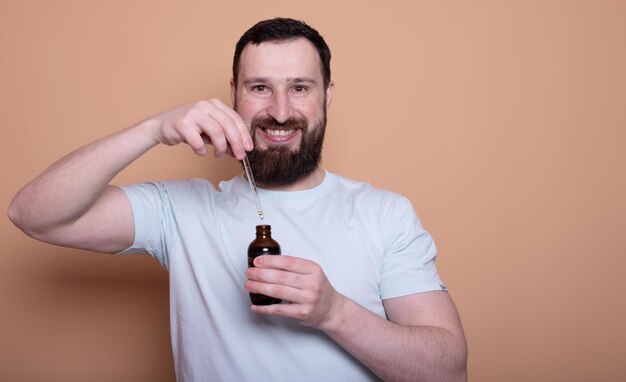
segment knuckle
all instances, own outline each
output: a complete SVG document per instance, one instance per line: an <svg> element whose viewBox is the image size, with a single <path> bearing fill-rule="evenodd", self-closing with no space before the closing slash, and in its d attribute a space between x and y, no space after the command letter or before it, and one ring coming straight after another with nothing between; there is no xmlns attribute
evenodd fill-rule
<svg viewBox="0 0 626 382"><path fill-rule="evenodd" d="M282 289L277 286L273 285L269 286L268 286L265 294L282 299L284 297L282 294Z"/></svg>
<svg viewBox="0 0 626 382"><path fill-rule="evenodd" d="M308 304L314 304L316 303L318 299L318 295L315 291L311 290L309 290L303 294L303 300Z"/></svg>
<svg viewBox="0 0 626 382"><path fill-rule="evenodd" d="M283 285L287 284L289 282L289 278L287 274L281 272L277 277L277 283Z"/></svg>
<svg viewBox="0 0 626 382"><path fill-rule="evenodd" d="M188 123L185 118L182 118L176 122L174 126L176 130L180 131L185 130L188 124Z"/></svg>
<svg viewBox="0 0 626 382"><path fill-rule="evenodd" d="M302 319L307 318L311 316L313 312L313 309L311 305L305 305L301 310L300 315Z"/></svg>
<svg viewBox="0 0 626 382"><path fill-rule="evenodd" d="M210 104L210 102L206 100L201 100L194 103L191 109L194 110L201 110L207 106L211 105Z"/></svg>
<svg viewBox="0 0 626 382"><path fill-rule="evenodd" d="M318 282L314 282L309 285L309 289L314 296L317 296L319 293L321 289L321 287L319 283Z"/></svg>
<svg viewBox="0 0 626 382"><path fill-rule="evenodd" d="M216 123L211 123L210 126L212 133L216 138L223 139L225 138L225 135L223 130L220 125Z"/></svg>
<svg viewBox="0 0 626 382"><path fill-rule="evenodd" d="M289 269L295 266L295 259L291 257L285 256L280 259L284 259L285 266Z"/></svg>

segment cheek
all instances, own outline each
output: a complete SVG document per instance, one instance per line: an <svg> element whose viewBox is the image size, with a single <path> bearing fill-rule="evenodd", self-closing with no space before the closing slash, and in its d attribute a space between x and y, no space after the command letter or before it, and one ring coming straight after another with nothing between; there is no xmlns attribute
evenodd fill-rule
<svg viewBox="0 0 626 382"><path fill-rule="evenodd" d="M323 100L318 99L317 98L313 98L298 100L291 104L297 111L304 115L308 117L314 117L323 111L324 105Z"/></svg>
<svg viewBox="0 0 626 382"><path fill-rule="evenodd" d="M248 121L252 119L257 113L261 106L256 102L249 99L244 99L239 100L237 104L237 113L245 120L243 121Z"/></svg>
<svg viewBox="0 0 626 382"><path fill-rule="evenodd" d="M301 110L303 110L303 114L307 117L308 120L313 121L319 120L322 116L324 112L324 104L322 103L314 103L312 104L304 104Z"/></svg>

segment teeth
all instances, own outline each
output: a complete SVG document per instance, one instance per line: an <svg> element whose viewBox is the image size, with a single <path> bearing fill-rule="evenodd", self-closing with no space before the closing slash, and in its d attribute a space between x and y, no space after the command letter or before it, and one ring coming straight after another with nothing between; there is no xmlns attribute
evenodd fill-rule
<svg viewBox="0 0 626 382"><path fill-rule="evenodd" d="M270 129L266 130L266 132L268 135L275 136L285 136L290 134L293 133L294 130L271 130Z"/></svg>

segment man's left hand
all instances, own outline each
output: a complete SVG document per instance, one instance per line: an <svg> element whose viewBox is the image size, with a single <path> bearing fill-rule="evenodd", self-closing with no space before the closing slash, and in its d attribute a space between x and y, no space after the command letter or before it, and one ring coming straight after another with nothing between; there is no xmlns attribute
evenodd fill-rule
<svg viewBox="0 0 626 382"><path fill-rule="evenodd" d="M300 258L283 255L266 255L257 257L254 261L255 268L248 268L246 273L247 279L245 287L249 292L262 294L284 300L282 304L277 304L264 306L252 305L252 311L257 313L281 316L296 319L304 325L322 329L330 320L333 316L332 312L339 307L344 297L333 288L320 266L315 262Z"/></svg>

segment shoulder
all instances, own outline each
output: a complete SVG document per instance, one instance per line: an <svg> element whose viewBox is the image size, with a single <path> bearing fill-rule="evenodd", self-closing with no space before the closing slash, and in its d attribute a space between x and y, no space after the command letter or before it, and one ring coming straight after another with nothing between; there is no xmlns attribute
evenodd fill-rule
<svg viewBox="0 0 626 382"><path fill-rule="evenodd" d="M412 204L405 196L387 189L376 187L367 182L352 179L336 174L328 173L335 178L336 189L334 192L344 193L349 195L359 201L366 202L374 207L385 210L394 209L413 209Z"/></svg>
<svg viewBox="0 0 626 382"><path fill-rule="evenodd" d="M188 201L206 198L220 192L212 183L205 179L195 178L188 179L172 180L152 181L135 184L121 186L121 188L131 200L136 199L151 200L160 200L161 202L180 201Z"/></svg>
<svg viewBox="0 0 626 382"><path fill-rule="evenodd" d="M382 235L386 237L395 237L403 234L411 230L422 231L423 227L412 202L406 197L393 191L386 189L372 186L370 183L358 181L337 175L333 175L337 177L337 186L339 194L343 194L344 202L353 205L353 209L355 213L361 216L365 216L372 220L377 226Z"/></svg>

